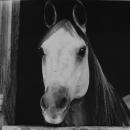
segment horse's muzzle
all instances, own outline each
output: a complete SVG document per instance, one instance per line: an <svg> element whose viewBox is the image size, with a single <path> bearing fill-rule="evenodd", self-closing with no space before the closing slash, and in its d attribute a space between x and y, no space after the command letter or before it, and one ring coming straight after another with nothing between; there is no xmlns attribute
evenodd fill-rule
<svg viewBox="0 0 130 130"><path fill-rule="evenodd" d="M42 113L46 122L53 124L58 124L62 122L63 121L68 109L70 104L70 100L68 92L66 88L64 87L59 87L57 88L52 88L48 89L48 91L41 97L40 104L42 111Z"/></svg>

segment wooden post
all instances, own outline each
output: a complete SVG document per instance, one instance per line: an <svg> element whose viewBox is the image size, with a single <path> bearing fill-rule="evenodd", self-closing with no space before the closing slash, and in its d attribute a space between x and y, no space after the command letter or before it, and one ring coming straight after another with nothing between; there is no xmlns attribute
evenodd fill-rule
<svg viewBox="0 0 130 130"><path fill-rule="evenodd" d="M47 127L32 127L26 126L28 127L20 126L5 126L1 129L4 130L130 130L130 127L107 127L103 126L105 127L101 126L88 126L74 127L56 127L58 128L54 127L49 127L51 128Z"/></svg>
<svg viewBox="0 0 130 130"><path fill-rule="evenodd" d="M8 0L4 0L6 1L0 1L0 94L3 95L3 106L1 103L0 105L2 105L2 113L7 123L11 125L15 123L15 106L17 82L17 51L18 47L19 23L19 17L20 1Z"/></svg>

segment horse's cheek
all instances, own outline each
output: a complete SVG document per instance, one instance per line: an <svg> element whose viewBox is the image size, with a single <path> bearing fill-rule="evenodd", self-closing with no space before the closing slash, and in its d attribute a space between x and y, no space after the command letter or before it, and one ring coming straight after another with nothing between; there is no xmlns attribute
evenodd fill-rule
<svg viewBox="0 0 130 130"><path fill-rule="evenodd" d="M80 68L78 73L79 73L77 77L76 82L75 89L76 87L75 91L76 89L75 94L75 98L79 98L84 96L87 92L89 84L89 70L87 66L86 65L84 69L84 66Z"/></svg>

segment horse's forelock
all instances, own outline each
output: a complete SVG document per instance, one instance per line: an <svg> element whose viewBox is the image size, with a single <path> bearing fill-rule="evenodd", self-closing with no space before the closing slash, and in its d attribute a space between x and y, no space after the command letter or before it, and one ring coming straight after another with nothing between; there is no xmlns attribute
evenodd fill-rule
<svg viewBox="0 0 130 130"><path fill-rule="evenodd" d="M74 29L80 37L85 41L86 41L86 44L88 40L86 36L81 30L79 27L78 27L72 22L66 19L65 19L59 22L50 29L41 40L41 42L37 45L37 49L38 47L39 49L44 42L45 41L48 39L50 39L48 38L56 32L56 31L62 27L63 28L69 33L72 35L73 35Z"/></svg>

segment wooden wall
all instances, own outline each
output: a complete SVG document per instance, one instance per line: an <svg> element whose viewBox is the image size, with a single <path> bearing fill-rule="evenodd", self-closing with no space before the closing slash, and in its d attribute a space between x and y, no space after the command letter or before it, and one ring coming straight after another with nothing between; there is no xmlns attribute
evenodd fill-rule
<svg viewBox="0 0 130 130"><path fill-rule="evenodd" d="M2 104L2 113L4 116L4 117L8 124L12 124L14 123L15 111L15 100L17 84L17 55L18 45L19 27L19 17L20 1L8 0L4 0L0 1L0 101L0 107Z"/></svg>

